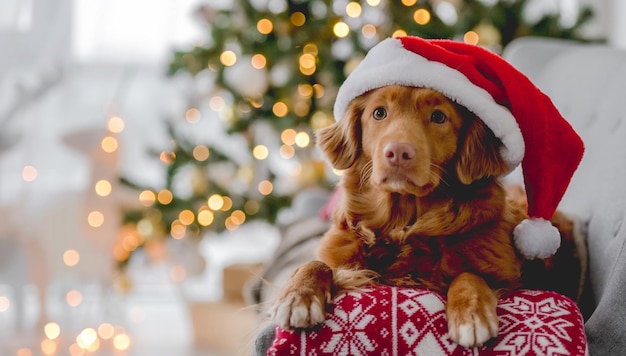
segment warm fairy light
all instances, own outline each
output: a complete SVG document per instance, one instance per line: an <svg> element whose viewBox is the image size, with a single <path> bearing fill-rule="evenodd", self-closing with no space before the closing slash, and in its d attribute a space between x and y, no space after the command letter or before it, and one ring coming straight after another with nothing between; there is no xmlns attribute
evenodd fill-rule
<svg viewBox="0 0 626 356"><path fill-rule="evenodd" d="M125 126L125 123L123 119L117 116L113 116L108 120L107 125L108 130L113 133L120 133L124 130Z"/></svg>
<svg viewBox="0 0 626 356"><path fill-rule="evenodd" d="M117 139L111 136L107 136L103 138L101 142L101 146L102 150L108 153L112 153L116 151L118 147L118 143Z"/></svg>
<svg viewBox="0 0 626 356"><path fill-rule="evenodd" d="M28 348L21 348L17 350L17 356L32 356L32 351Z"/></svg>
<svg viewBox="0 0 626 356"><path fill-rule="evenodd" d="M70 355L73 356L84 356L86 351L79 347L76 343L74 343L69 347Z"/></svg>
<svg viewBox="0 0 626 356"><path fill-rule="evenodd" d="M253 200L248 200L244 205L244 211L249 215L253 215L257 213L260 209L259 203Z"/></svg>
<svg viewBox="0 0 626 356"><path fill-rule="evenodd" d="M311 54L308 53L302 54L299 59L300 68L309 69L315 68L316 64L316 57Z"/></svg>
<svg viewBox="0 0 626 356"><path fill-rule="evenodd" d="M373 38L375 35L376 37L377 30L375 26L371 24L367 24L363 26L361 30L362 35L366 38Z"/></svg>
<svg viewBox="0 0 626 356"><path fill-rule="evenodd" d="M273 24L269 19L263 18L257 22L257 30L261 33L266 35L272 32L273 28Z"/></svg>
<svg viewBox="0 0 626 356"><path fill-rule="evenodd" d="M304 101L298 101L294 106L294 113L299 116L304 117L308 114L310 110L310 106L308 102Z"/></svg>
<svg viewBox="0 0 626 356"><path fill-rule="evenodd" d="M175 162L176 158L176 156L175 152L168 152L164 151L160 154L159 158L161 162L167 165L169 165Z"/></svg>
<svg viewBox="0 0 626 356"><path fill-rule="evenodd" d="M425 9L422 8L415 11L413 18L416 23L420 25L425 25L429 23L431 19L431 15L429 11Z"/></svg>
<svg viewBox="0 0 626 356"><path fill-rule="evenodd" d="M80 255L77 251L73 249L69 249L64 252L63 256L63 260L66 266L72 267L78 264L80 260Z"/></svg>
<svg viewBox="0 0 626 356"><path fill-rule="evenodd" d="M295 138L297 133L295 130L288 128L290 129L285 129L281 134L281 141L286 145L291 145L295 144Z"/></svg>
<svg viewBox="0 0 626 356"><path fill-rule="evenodd" d="M288 111L287 105L283 102L281 102L279 101L274 104L272 108L273 113L278 117L283 117L287 115Z"/></svg>
<svg viewBox="0 0 626 356"><path fill-rule="evenodd" d="M340 38L342 38L347 37L350 31L349 27L345 22L339 21L334 25L333 29L334 35Z"/></svg>
<svg viewBox="0 0 626 356"><path fill-rule="evenodd" d="M186 233L186 227L181 221L177 219L177 220L173 221L171 225L170 232L171 236L175 239L183 239Z"/></svg>
<svg viewBox="0 0 626 356"><path fill-rule="evenodd" d="M194 213L190 210L184 210L179 213L179 219L182 224L186 225L190 225L195 221L195 217Z"/></svg>
<svg viewBox="0 0 626 356"><path fill-rule="evenodd" d="M401 0L402 4L408 7L415 5L417 2L417 0Z"/></svg>
<svg viewBox="0 0 626 356"><path fill-rule="evenodd" d="M57 339L60 335L60 325L54 322L48 322L44 327L44 332L46 336L47 339L53 340Z"/></svg>
<svg viewBox="0 0 626 356"><path fill-rule="evenodd" d="M10 301L8 297L4 296L0 296L0 313L8 310L10 306Z"/></svg>
<svg viewBox="0 0 626 356"><path fill-rule="evenodd" d="M101 339L106 340L111 339L113 336L115 331L113 326L109 323L104 323L99 326L97 330L99 335Z"/></svg>
<svg viewBox="0 0 626 356"><path fill-rule="evenodd" d="M360 16L362 11L361 5L359 3L355 2L351 2L346 5L346 13L349 17L356 18Z"/></svg>
<svg viewBox="0 0 626 356"><path fill-rule="evenodd" d="M57 345L55 341L48 339L43 339L40 344L40 346L41 350L44 355L53 355L57 350Z"/></svg>
<svg viewBox="0 0 626 356"><path fill-rule="evenodd" d="M265 56L261 54L256 54L252 56L251 61L251 65L256 69L260 69L264 68L267 64L267 60Z"/></svg>
<svg viewBox="0 0 626 356"><path fill-rule="evenodd" d="M100 180L96 182L95 186L95 190L96 194L102 197L107 197L105 196L111 195L110 194L112 190L112 186L110 182L106 180Z"/></svg>
<svg viewBox="0 0 626 356"><path fill-rule="evenodd" d="M172 192L167 189L162 189L157 195L157 199L159 203L163 205L167 205L171 203L173 200L173 196Z"/></svg>
<svg viewBox="0 0 626 356"><path fill-rule="evenodd" d="M44 327L44 332L47 338L51 340L53 340L57 339L60 335L60 325L54 322L48 322Z"/></svg>
<svg viewBox="0 0 626 356"><path fill-rule="evenodd" d="M230 231L233 231L239 228L239 225L235 224L230 216L229 218L226 218L224 224L226 229Z"/></svg>
<svg viewBox="0 0 626 356"><path fill-rule="evenodd" d="M316 56L318 55L318 47L313 43L307 43L303 48L303 53L307 53Z"/></svg>
<svg viewBox="0 0 626 356"><path fill-rule="evenodd" d="M200 121L201 117L201 112L196 108L191 108L186 111L185 116L186 121L190 123L196 123Z"/></svg>
<svg viewBox="0 0 626 356"><path fill-rule="evenodd" d="M394 31L392 35L393 38L402 37L403 37L407 36L407 32L401 29L397 29L399 30Z"/></svg>
<svg viewBox="0 0 626 356"><path fill-rule="evenodd" d="M207 201L207 206L208 204L209 208L215 211L220 210L224 205L224 200L222 196L217 194L213 194Z"/></svg>
<svg viewBox="0 0 626 356"><path fill-rule="evenodd" d="M381 0L366 0L367 4L373 7L374 7L378 6L381 2Z"/></svg>
<svg viewBox="0 0 626 356"><path fill-rule="evenodd" d="M203 226L208 226L212 224L214 220L214 215L212 211L210 210L205 208L204 210L199 211L199 212L197 216L198 223Z"/></svg>
<svg viewBox="0 0 626 356"><path fill-rule="evenodd" d="M201 145L197 145L199 146L194 147L192 154L194 158L198 161L204 161L208 159L210 155L210 152L208 147Z"/></svg>
<svg viewBox="0 0 626 356"><path fill-rule="evenodd" d="M142 205L148 207L154 204L156 199L155 193L149 190L143 190L139 195L139 200Z"/></svg>
<svg viewBox="0 0 626 356"><path fill-rule="evenodd" d="M281 145L280 150L279 148L279 153L282 158L287 159L292 158L295 154L295 150L292 146L286 145Z"/></svg>
<svg viewBox="0 0 626 356"><path fill-rule="evenodd" d="M37 177L38 173L37 169L33 166L29 165L23 167L22 172L22 177L24 181L30 182L34 181Z"/></svg>
<svg viewBox="0 0 626 356"><path fill-rule="evenodd" d="M290 16L290 20L293 25L298 27L304 25L306 21L306 19L305 15L301 12L295 12Z"/></svg>
<svg viewBox="0 0 626 356"><path fill-rule="evenodd" d="M79 335L76 338L76 343L80 348L85 349L85 350L90 348L98 339L98 335L96 330L92 328L85 328L85 329L81 331Z"/></svg>
<svg viewBox="0 0 626 356"><path fill-rule="evenodd" d="M231 209L233 205L233 203L231 199L229 197L225 196L223 198L223 205L220 210L225 211L227 211Z"/></svg>
<svg viewBox="0 0 626 356"><path fill-rule="evenodd" d="M216 112L219 112L224 109L226 104L224 98L218 95L212 97L209 101L209 105L212 110Z"/></svg>
<svg viewBox="0 0 626 356"><path fill-rule="evenodd" d="M235 224L240 225L244 223L246 219L246 216L244 212L240 210L236 210L232 212L230 217Z"/></svg>
<svg viewBox="0 0 626 356"><path fill-rule="evenodd" d="M321 99L324 95L325 94L325 90L323 86L320 84L314 84L313 86L315 98L317 99Z"/></svg>
<svg viewBox="0 0 626 356"><path fill-rule="evenodd" d="M315 130L316 130L329 126L335 122L332 118L324 112L322 111L316 111L311 118L311 127Z"/></svg>
<svg viewBox="0 0 626 356"><path fill-rule="evenodd" d="M231 66L235 64L237 60L237 56L234 51L226 50L220 55L220 62L225 66Z"/></svg>
<svg viewBox="0 0 626 356"><path fill-rule="evenodd" d="M268 195L272 193L273 189L273 185L270 181L266 180L262 180L258 185L258 190L261 194L266 195Z"/></svg>
<svg viewBox="0 0 626 356"><path fill-rule="evenodd" d="M472 31L469 31L464 34L463 39L465 43L475 45L479 43L479 36L476 32Z"/></svg>
<svg viewBox="0 0 626 356"><path fill-rule="evenodd" d="M309 84L299 84L297 89L300 96L305 97L303 98L308 98L312 97L313 93L313 87Z"/></svg>
<svg viewBox="0 0 626 356"><path fill-rule="evenodd" d="M269 154L269 150L268 149L265 145L258 145L253 148L252 153L253 157L258 160L263 160L267 158Z"/></svg>
<svg viewBox="0 0 626 356"><path fill-rule="evenodd" d="M87 218L88 224L92 227L96 228L102 226L104 223L104 215L99 211L93 211L89 213Z"/></svg>
<svg viewBox="0 0 626 356"><path fill-rule="evenodd" d="M295 137L295 143L297 146L302 148L308 146L310 142L310 137L308 133L304 132L299 132Z"/></svg>
<svg viewBox="0 0 626 356"><path fill-rule="evenodd" d="M154 231L154 226L152 222L148 219L143 218L139 221L136 226L139 233L144 236L151 236Z"/></svg>
<svg viewBox="0 0 626 356"><path fill-rule="evenodd" d="M122 351L126 350L130 347L131 343L130 337L124 333L120 333L113 338L113 344L116 349L120 351Z"/></svg>
<svg viewBox="0 0 626 356"><path fill-rule="evenodd" d="M66 295L66 301L68 305L72 307L76 307L80 305L82 303L83 297L81 292L77 290L70 290Z"/></svg>

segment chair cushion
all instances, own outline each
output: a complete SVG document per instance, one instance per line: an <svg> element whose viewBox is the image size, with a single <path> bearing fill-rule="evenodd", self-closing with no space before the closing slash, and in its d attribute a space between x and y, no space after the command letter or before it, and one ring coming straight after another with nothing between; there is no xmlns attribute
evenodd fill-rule
<svg viewBox="0 0 626 356"><path fill-rule="evenodd" d="M313 329L305 330L287 331L277 328L273 344L267 355L491 355L585 355L587 351L582 317L576 304L570 299L555 292L522 290L505 295L500 300L497 311L499 318L499 335L484 346L473 348L464 348L452 342L447 333L447 323L445 313L445 297L427 290L382 286L375 286L360 291L343 294L337 297L323 324Z"/></svg>

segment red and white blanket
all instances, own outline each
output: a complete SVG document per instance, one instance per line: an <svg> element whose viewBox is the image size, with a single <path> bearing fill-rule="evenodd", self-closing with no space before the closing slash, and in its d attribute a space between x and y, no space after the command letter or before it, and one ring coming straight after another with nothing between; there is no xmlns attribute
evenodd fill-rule
<svg viewBox="0 0 626 356"><path fill-rule="evenodd" d="M577 306L571 299L554 292L522 290L503 296L498 304L499 336L481 347L465 348L453 343L447 333L447 323L445 315L445 297L427 290L379 286L337 296L324 324L311 330L286 331L278 328L274 343L268 351L268 355L418 355L587 355L587 350L583 319Z"/></svg>

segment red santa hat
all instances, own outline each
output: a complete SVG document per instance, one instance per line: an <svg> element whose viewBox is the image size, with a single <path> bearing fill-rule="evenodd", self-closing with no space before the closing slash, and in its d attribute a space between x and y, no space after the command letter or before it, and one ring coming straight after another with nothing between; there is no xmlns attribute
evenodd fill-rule
<svg viewBox="0 0 626 356"><path fill-rule="evenodd" d="M560 234L550 221L583 155L584 147L582 141L570 125L560 114L549 98L544 94L524 75L499 56L478 46L447 40L426 40L416 37L409 36L387 39L374 46L340 87L334 107L334 114L337 121L343 117L351 100L373 89L393 84L434 89L473 112L487 125L502 142L501 155L511 170L521 163L527 193L529 218L520 223L514 230L514 237L517 248L527 258L545 258L555 253L560 245Z"/></svg>

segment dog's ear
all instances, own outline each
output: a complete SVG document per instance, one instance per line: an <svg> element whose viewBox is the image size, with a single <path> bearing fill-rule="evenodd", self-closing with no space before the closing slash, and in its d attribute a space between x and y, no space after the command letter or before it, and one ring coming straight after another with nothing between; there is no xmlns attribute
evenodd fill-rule
<svg viewBox="0 0 626 356"><path fill-rule="evenodd" d="M337 122L325 128L318 130L316 135L317 139L317 145L326 155L335 169L346 169L352 166L358 158L361 150L361 131L360 118L363 110L360 106L357 100L353 100L344 116Z"/></svg>
<svg viewBox="0 0 626 356"><path fill-rule="evenodd" d="M475 181L487 177L497 177L507 172L508 168L500 154L499 150L502 144L500 140L493 133L480 119L473 117L468 126L465 135L461 135L459 154L456 164L456 170L459 181L464 184L470 184Z"/></svg>

